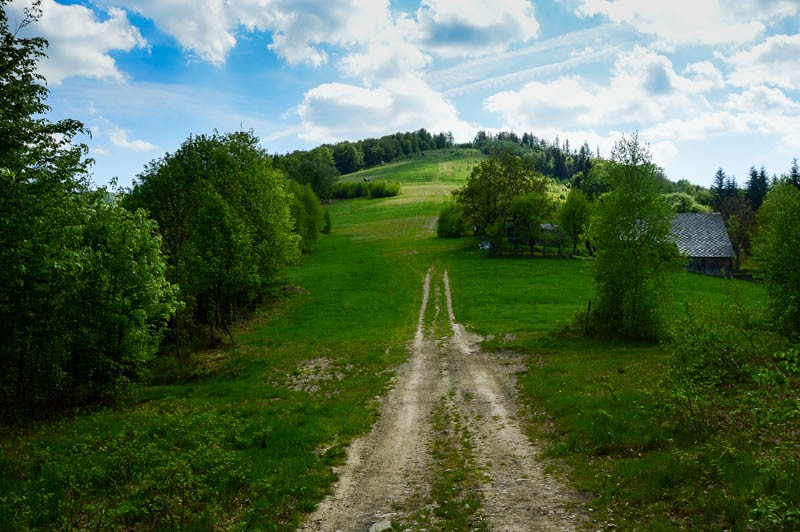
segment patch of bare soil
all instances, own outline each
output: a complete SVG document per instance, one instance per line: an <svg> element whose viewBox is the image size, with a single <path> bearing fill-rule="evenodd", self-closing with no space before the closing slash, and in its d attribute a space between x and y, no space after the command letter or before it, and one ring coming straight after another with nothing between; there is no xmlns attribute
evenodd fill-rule
<svg viewBox="0 0 800 532"><path fill-rule="evenodd" d="M447 271L442 279L452 337L437 342L432 332L426 334L425 317L431 293L431 270L424 280L422 303L416 333L410 348L411 356L398 372L395 386L382 401L380 418L369 434L353 442L349 449L347 463L337 470L339 477L334 493L323 501L300 529L319 531L353 531L384 530L390 522L403 523L418 509L412 506L426 500L433 479L429 478L432 461L430 450L432 430L428 419L445 396L469 425L476 460L485 480L480 487L481 513L489 529L507 531L572 530L583 522L579 496L546 474L536 457L539 450L527 439L517 415L515 373L524 367L524 359L512 354L488 354L480 351L480 339L455 321ZM440 308L440 289L436 293L436 321Z"/></svg>
<svg viewBox="0 0 800 532"><path fill-rule="evenodd" d="M285 386L292 390L312 393L320 390L320 383L333 380L341 381L345 378L345 374L341 368L337 368L329 358L320 357L308 360L299 364L293 373L288 376ZM344 370L350 371L353 367L349 365Z"/></svg>

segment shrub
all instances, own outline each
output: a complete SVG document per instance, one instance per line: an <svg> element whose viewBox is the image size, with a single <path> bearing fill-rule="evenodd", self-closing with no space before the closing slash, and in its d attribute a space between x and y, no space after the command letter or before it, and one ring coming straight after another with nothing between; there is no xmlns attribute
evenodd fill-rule
<svg viewBox="0 0 800 532"><path fill-rule="evenodd" d="M302 185L295 181L289 181L289 190L293 196L291 207L291 212L295 222L295 233L302 237L299 244L302 252L307 253L312 250L325 226L324 214L319 200L309 185Z"/></svg>
<svg viewBox="0 0 800 532"><path fill-rule="evenodd" d="M719 396L735 386L751 382L752 367L759 365L759 361L766 358L770 342L765 339L760 313L752 309L742 309L735 305L728 308L710 308L706 305L699 309L687 304L684 311L670 326L668 343L674 355L669 365L663 388L668 396L668 402L678 415L698 424L713 425L713 410Z"/></svg>
<svg viewBox="0 0 800 532"><path fill-rule="evenodd" d="M322 230L322 234L330 234L332 227L332 220L330 212L327 208L323 212L323 222L324 222Z"/></svg>
<svg viewBox="0 0 800 532"><path fill-rule="evenodd" d="M463 236L465 229L465 224L462 212L458 205L452 202L448 202L441 210L437 222L437 236L441 238L457 238Z"/></svg>
<svg viewBox="0 0 800 532"><path fill-rule="evenodd" d="M393 181L377 181L371 182L355 181L349 182L337 183L333 188L332 194L334 198L343 199L348 199L361 197L376 198L398 196L400 189L400 183Z"/></svg>
<svg viewBox="0 0 800 532"><path fill-rule="evenodd" d="M394 197L398 195L400 190L400 186L399 182L393 181L376 181L367 183L368 194L370 198Z"/></svg>

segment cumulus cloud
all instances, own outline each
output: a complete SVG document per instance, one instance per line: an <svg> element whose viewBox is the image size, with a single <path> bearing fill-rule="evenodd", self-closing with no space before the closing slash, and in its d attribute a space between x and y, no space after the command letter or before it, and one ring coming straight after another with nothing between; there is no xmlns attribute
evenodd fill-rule
<svg viewBox="0 0 800 532"><path fill-rule="evenodd" d="M42 16L36 23L26 27L25 31L45 37L49 42L47 57L40 62L39 68L50 84L58 85L69 76L82 76L123 81L126 77L109 53L114 50L129 51L136 47L146 47L146 42L137 28L130 23L125 12L117 8L108 8L106 20L100 21L91 9L78 5L63 5L51 0L43 0L41 5ZM15 2L7 6L11 18L22 20L24 7L30 7L30 2Z"/></svg>
<svg viewBox="0 0 800 532"><path fill-rule="evenodd" d="M291 64L304 63L313 66L320 66L328 61L328 54L321 45L328 44L346 46L364 42L380 31L389 19L388 0L343 0L332 2L320 0L206 0L200 5L194 0L108 0L111 4L123 6L153 20L162 30L175 38L186 51L214 64L223 64L230 50L236 45L238 33L242 28L247 31L270 31L273 39L270 49Z"/></svg>
<svg viewBox="0 0 800 532"><path fill-rule="evenodd" d="M124 7L154 21L164 32L174 37L186 51L190 51L205 60L217 64L224 62L226 55L236 43L234 35L229 31L230 17L222 0L210 0L199 3L192 0L108 0L111 4Z"/></svg>
<svg viewBox="0 0 800 532"><path fill-rule="evenodd" d="M300 136L304 140L316 142L335 142L341 140L380 136L398 131L416 130L423 127L431 131L452 131L457 138L464 139L475 133L475 127L461 121L455 107L420 79L408 78L403 80L389 81L376 88L367 88L341 83L331 83L323 84L307 92L298 108L304 131Z"/></svg>
<svg viewBox="0 0 800 532"><path fill-rule="evenodd" d="M580 0L576 13L581 16L602 15L615 22L630 24L642 33L653 35L661 40L660 45L666 47L677 45L711 45L745 43L753 40L766 30L765 19L789 16L792 10L787 2L764 1L758 2L753 0L742 2L738 9L730 9L727 2L719 0L675 0L668 2L629 0ZM765 9L765 4L771 4L773 9Z"/></svg>
<svg viewBox="0 0 800 532"><path fill-rule="evenodd" d="M417 18L420 28L420 45L425 49L444 57L477 56L504 50L513 42L525 42L537 36L539 27L532 4L527 0L501 0L493 2L478 0L424 0L417 13Z"/></svg>
<svg viewBox="0 0 800 532"><path fill-rule="evenodd" d="M693 82L698 90L702 92L713 90L721 89L725 87L725 81L722 72L710 61L701 61L687 66L682 73Z"/></svg>
<svg viewBox="0 0 800 532"><path fill-rule="evenodd" d="M740 93L731 94L714 109L689 116L677 117L652 125L643 131L643 135L658 141L702 141L710 138L741 134L751 135L755 133L768 137L780 138L779 144L784 148L791 151L800 149L800 135L796 126L800 116L800 103L791 99L779 89L762 85L748 88Z"/></svg>
<svg viewBox="0 0 800 532"><path fill-rule="evenodd" d="M749 49L736 53L729 57L724 59L733 69L729 77L730 82L739 86L746 86L766 83L790 90L800 90L800 34L793 35L776 35L768 38L763 42Z"/></svg>
<svg viewBox="0 0 800 532"><path fill-rule="evenodd" d="M141 152L153 151L158 147L151 143L141 140L128 140L128 132L118 127L113 127L108 133L108 137L110 141L114 146L127 150Z"/></svg>
<svg viewBox="0 0 800 532"><path fill-rule="evenodd" d="M545 82L530 82L517 91L506 91L495 94L485 100L485 109L499 115L507 125L519 130L543 127L588 128L633 124L641 126L664 119L668 113L686 114L707 109L710 105L701 93L709 87L708 80L684 77L676 73L670 59L639 47L632 51L621 55L614 64L608 85L593 83L579 76L568 76ZM703 71L708 67L696 67Z"/></svg>

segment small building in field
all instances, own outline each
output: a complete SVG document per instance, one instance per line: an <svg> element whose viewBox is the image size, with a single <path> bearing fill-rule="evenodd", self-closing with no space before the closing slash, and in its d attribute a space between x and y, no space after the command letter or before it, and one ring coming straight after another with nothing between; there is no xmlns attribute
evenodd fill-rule
<svg viewBox="0 0 800 532"><path fill-rule="evenodd" d="M678 213L673 221L673 233L680 252L689 258L688 271L720 276L732 273L735 254L723 219L720 213Z"/></svg>

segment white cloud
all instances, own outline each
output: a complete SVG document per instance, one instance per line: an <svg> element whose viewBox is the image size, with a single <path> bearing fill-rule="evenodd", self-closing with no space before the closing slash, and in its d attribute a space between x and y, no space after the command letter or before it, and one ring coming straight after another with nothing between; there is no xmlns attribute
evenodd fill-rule
<svg viewBox="0 0 800 532"><path fill-rule="evenodd" d="M683 71L683 74L693 81L698 91L703 92L725 88L725 81L722 73L711 61L702 61L688 65Z"/></svg>
<svg viewBox="0 0 800 532"><path fill-rule="evenodd" d="M753 40L765 31L765 21L774 18L782 18L793 14L790 1L741 2L737 9L731 9L728 2L717 0L673 0L668 2L632 0L580 0L576 13L581 16L602 15L617 23L628 23L643 33L653 35L661 39L661 46L668 47L675 45L711 45L745 43Z"/></svg>
<svg viewBox="0 0 800 532"><path fill-rule="evenodd" d="M539 24L535 17L533 5L527 0L500 0L492 2L486 2L482 0L424 0L417 13L421 36L420 46L424 49L445 57L476 56L504 50L513 42L527 42L538 35Z"/></svg>
<svg viewBox="0 0 800 532"><path fill-rule="evenodd" d="M686 141L697 141L728 134L743 133L746 129L746 125L733 114L723 110L713 110L686 117L674 118L654 124L644 130L642 134L655 141L675 140Z"/></svg>
<svg viewBox="0 0 800 532"><path fill-rule="evenodd" d="M417 26L414 21L406 17L397 17L392 21L384 24L382 30L372 36L372 40L365 44L361 50L352 52L346 55L337 64L344 74L358 78L371 85L394 79L400 79L418 74L431 64L432 58L420 50L412 41L417 32Z"/></svg>
<svg viewBox="0 0 800 532"><path fill-rule="evenodd" d="M128 140L128 132L118 127L112 127L108 133L108 137L110 141L114 146L127 150L141 152L153 151L158 148L154 144L141 140Z"/></svg>
<svg viewBox="0 0 800 532"><path fill-rule="evenodd" d="M365 88L343 83L327 83L308 91L298 109L305 131L299 136L304 140L316 142L334 142L347 139L357 139L388 134L400 131L416 130L423 127L433 132L452 131L457 139L470 138L476 128L460 120L456 108L439 94L418 78L407 78L403 80L389 81L377 88Z"/></svg>
<svg viewBox="0 0 800 532"><path fill-rule="evenodd" d="M579 76L560 77L552 81L528 83L518 91L507 91L495 94L486 99L485 106L488 111L498 114L508 126L521 130L544 127L576 128L590 128L629 125L645 126L653 122L663 120L669 113L688 114L708 109L710 103L700 94L709 86L707 81L687 78L677 74L668 58L638 47L631 52L620 55L613 67L608 85L593 83Z"/></svg>
<svg viewBox="0 0 800 532"><path fill-rule="evenodd" d="M304 63L312 66L320 66L328 61L328 55L322 45L350 46L368 41L375 35L380 33L389 20L388 0L343 0L332 2L320 0L207 0L200 2L193 0L106 0L115 5L122 5L154 21L162 30L175 38L186 51L196 54L202 59L218 65L224 63L229 52L236 44L239 30L272 32L273 41L269 47L290 64Z"/></svg>
<svg viewBox="0 0 800 532"><path fill-rule="evenodd" d="M273 31L273 44L269 47L292 64L304 62L315 67L327 62L327 53L318 45L325 44L348 47L371 41L391 27L391 19L388 0L346 0L331 2L324 0L277 0L270 3L269 9L257 12L241 9L238 19L249 28ZM264 16L271 11L275 13Z"/></svg>
<svg viewBox="0 0 800 532"><path fill-rule="evenodd" d="M800 117L800 103L791 99L779 89L763 86L751 87L740 93L730 95L715 109L688 116L674 118L652 125L643 132L647 137L659 141L706 141L712 138L734 135L758 135L767 138L773 137L779 139L778 144L787 150L800 150L800 135L796 126Z"/></svg>
<svg viewBox="0 0 800 532"><path fill-rule="evenodd" d="M662 167L668 166L677 156L679 152L678 147L671 141L662 141L653 143L650 145L653 163L654 163ZM644 135L641 136L645 141L648 137Z"/></svg>
<svg viewBox="0 0 800 532"><path fill-rule="evenodd" d="M137 28L131 25L124 11L117 8L108 8L106 20L100 21L91 9L78 5L63 5L51 0L42 0L42 17L24 30L45 37L49 42L47 57L39 63L40 70L50 84L59 85L66 77L81 76L122 81L127 77L118 69L114 58L108 53L114 50L129 51L135 47L146 47L146 42ZM7 6L11 15L21 21L23 8L31 6L30 2L16 3Z"/></svg>
<svg viewBox="0 0 800 532"><path fill-rule="evenodd" d="M749 49L736 53L729 57L724 59L733 69L729 77L730 82L739 86L746 86L767 83L790 90L800 90L800 34L793 35L777 35L769 37L763 42Z"/></svg>
<svg viewBox="0 0 800 532"><path fill-rule="evenodd" d="M124 7L154 21L162 31L174 37L186 51L193 52L203 59L215 64L222 64L228 52L235 46L236 40L234 36L229 30L231 28L230 17L222 0L208 0L200 2L192 0L107 0L111 4Z"/></svg>

